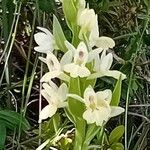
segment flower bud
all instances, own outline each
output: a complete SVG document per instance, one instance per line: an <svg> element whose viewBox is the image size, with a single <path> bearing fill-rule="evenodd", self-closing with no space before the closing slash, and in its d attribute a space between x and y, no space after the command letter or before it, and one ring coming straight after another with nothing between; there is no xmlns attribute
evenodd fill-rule
<svg viewBox="0 0 150 150"><path fill-rule="evenodd" d="M79 36L79 38L82 38L82 34L86 34L91 32L91 31L95 25L95 21L97 20L97 16L94 11L93 9L84 9L84 10L79 12L78 14L77 21L78 24L81 28Z"/></svg>

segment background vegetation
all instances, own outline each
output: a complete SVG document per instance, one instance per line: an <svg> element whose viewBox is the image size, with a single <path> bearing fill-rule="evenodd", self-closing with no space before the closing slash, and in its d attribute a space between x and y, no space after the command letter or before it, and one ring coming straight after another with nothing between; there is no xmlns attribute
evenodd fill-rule
<svg viewBox="0 0 150 150"><path fill-rule="evenodd" d="M46 68L38 59L39 54L34 51L35 42L34 41L33 36L36 31L37 26L47 27L51 32L52 28L53 13L57 16L65 33L66 38L69 40L71 36L71 31L67 28L62 10L61 3L50 0L1 0L0 3L0 81L0 150L4 147L9 150L14 149L35 149L41 141L43 137L49 137L53 138L55 131L51 119L39 126L38 123L38 117L39 103L42 99L42 107L46 105L46 103L39 94L40 87L39 80ZM111 119L108 125L108 133L110 133L114 127L120 124L125 124L125 132L123 140L126 150L146 150L150 149L150 92L149 88L150 78L150 22L150 0L87 0L89 7L94 9L98 15L100 34L112 37L116 43L115 49L111 50L114 56L115 60L113 67L119 69L127 75L127 79L123 82L122 89L121 105L126 109L125 114L116 119ZM64 120L63 112L60 112L61 116L58 116L57 125L58 129L67 131L72 128L68 122L68 120ZM102 78L97 83L96 90L100 90L103 89L103 85L107 85L109 89L114 86L114 80L110 78L111 79ZM42 131L47 128L46 132Z"/></svg>

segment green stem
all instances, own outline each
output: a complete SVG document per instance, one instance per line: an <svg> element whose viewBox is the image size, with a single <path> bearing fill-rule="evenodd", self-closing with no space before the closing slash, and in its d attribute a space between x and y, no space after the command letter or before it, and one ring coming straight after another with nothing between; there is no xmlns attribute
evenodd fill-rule
<svg viewBox="0 0 150 150"><path fill-rule="evenodd" d="M87 150L85 149L83 149L83 145L85 138L86 123L85 120L81 119L83 120L78 120L78 122L76 124L75 139L74 146L73 150ZM85 144L84 147L85 148Z"/></svg>

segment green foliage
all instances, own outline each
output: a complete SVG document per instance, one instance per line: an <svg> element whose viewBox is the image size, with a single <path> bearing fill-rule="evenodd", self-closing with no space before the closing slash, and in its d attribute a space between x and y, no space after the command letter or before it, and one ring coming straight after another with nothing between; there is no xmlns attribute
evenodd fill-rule
<svg viewBox="0 0 150 150"><path fill-rule="evenodd" d="M116 84L112 95L112 99L110 105L114 106L118 106L119 102L120 102L121 92L121 87L122 83L121 76L120 77Z"/></svg>
<svg viewBox="0 0 150 150"><path fill-rule="evenodd" d="M66 52L67 50L67 49L64 43L66 40L65 36L62 29L60 24L58 20L54 14L53 17L53 33L55 40L56 44L61 51Z"/></svg>
<svg viewBox="0 0 150 150"><path fill-rule="evenodd" d="M109 150L124 150L124 147L122 143L116 143L112 144Z"/></svg>
<svg viewBox="0 0 150 150"><path fill-rule="evenodd" d="M83 114L85 108L83 104L79 101L75 99L71 98L69 98L68 102L68 106L69 110L74 117L76 116L75 120L77 120L79 118L81 119L82 118L82 114ZM79 78L71 78L70 80L69 93L73 93L77 94L81 96L80 83ZM75 109L78 108L78 111Z"/></svg>
<svg viewBox="0 0 150 150"><path fill-rule="evenodd" d="M6 134L6 127L4 122L0 120L0 149L3 149L5 144Z"/></svg>
<svg viewBox="0 0 150 150"><path fill-rule="evenodd" d="M113 130L110 134L109 136L109 140L110 144L119 142L119 141L122 137L124 133L124 127L125 126L122 125L118 126L114 129Z"/></svg>
<svg viewBox="0 0 150 150"><path fill-rule="evenodd" d="M105 87L114 89L111 105L118 105L120 99L124 108L125 108L129 78L131 71L132 64L134 63L134 74L131 78L131 84L129 96L129 112L127 118L131 118L127 121L128 130L125 131L130 139L127 142L129 149L145 148L148 144L149 137L148 133L149 129L148 125L149 111L148 107L149 99L149 50L150 41L149 34L149 15L150 1L148 0L141 1L115 0L85 0L89 3L89 7L94 9L98 15L99 23L100 35L107 35L114 38L116 43L115 49L113 49L113 53L117 56L122 59L124 63L121 62L116 59L114 66L111 68L120 69L127 75L127 80L122 83L119 79L114 87L113 81L104 78L98 81L96 85L96 90L101 90ZM29 73L27 73L27 82L30 81L30 73L34 64L35 55L31 52L31 57L26 57L30 53L28 50L29 40L30 42L30 49L34 48L34 43L30 36L27 37L24 28L25 24L24 23L28 21L29 25L33 26L32 31L37 26L52 27L52 12L58 17L54 17L54 34L58 48L66 52L66 48L63 42L67 39L72 40L66 33L68 29L64 20L60 19L64 18L61 4L57 5L54 0L46 0L30 1L24 0L21 8L21 12L18 11L20 1L6 0L2 0L0 3L0 8L2 8L2 12L0 12L0 17L3 22L1 22L1 39L5 41L5 43L0 44L3 54L7 56L7 52L3 52L5 46L9 35L12 24L13 18L15 18L15 23L19 12L19 21L16 33L17 35L13 43L10 60L7 65L11 68L9 72L5 71L5 73L10 79L10 84L4 78L0 87L1 93L0 97L4 98L1 102L1 107L6 107L7 111L0 111L0 150L5 146L5 140L8 135L7 129L12 131L20 126L23 131L29 129L29 125L27 121L18 114L9 110L9 101L12 107L14 106L8 96L11 92L16 101L16 105L20 108L20 104L23 100L20 93L15 91L21 91L23 83L23 78L26 62L29 62ZM74 37L77 38L78 34L78 27L74 25L76 23L77 11L77 6L78 0L64 0L63 7L67 24L71 30ZM43 139L48 138L53 138L55 135L55 130L62 127L61 117L66 120L63 115L60 117L56 115L55 117L46 122L42 123L42 132L41 136ZM123 127L118 126L119 129L114 129L109 137L108 142L102 143L110 146L106 148L113 150L123 150L124 146L120 143L123 135ZM40 98L37 95L39 80L39 70L41 66L39 65L36 70L37 74L32 87L31 88L32 92L28 97L31 101ZM27 148L30 144L38 147L37 138L39 137L34 137L33 143L29 140L33 138L33 130L31 135L21 137L21 139L24 143L20 142L21 148L30 149L35 149L35 147ZM35 102L34 109L28 107L26 116L27 115L34 128L37 128L37 108ZM92 124L87 127L86 142L87 144L94 136L98 129ZM86 86L90 85L95 86L95 80L89 80L84 83L84 81L80 81L85 87L80 87L82 95ZM70 112L77 114L81 117L82 111L77 112L77 108L73 106L73 99L72 102L70 100ZM110 120L110 126L107 127L108 132L111 127L122 122L122 119L113 121L114 118ZM11 149L18 149L20 147L12 140L13 136L9 136L12 142L6 141L15 146ZM1 53L0 56L0 66L1 68L6 60L5 56L1 61ZM76 119L76 121L80 123L82 131L82 120ZM36 18L36 24L31 24L34 17ZM24 85L25 91L28 90L28 83ZM92 142L93 145L98 144L95 138ZM72 89L74 90L79 88L76 84ZM14 138L18 141L20 140L17 134ZM20 52L24 53L25 57L21 57ZM65 126L65 130L69 130L70 127ZM31 117L29 111L35 114ZM70 118L71 122L75 122L73 118ZM74 84L77 81L70 81ZM11 40L9 40L8 50ZM6 148L10 149L9 144ZM80 109L85 109L84 107L80 107ZM61 20L61 25L58 21L59 20ZM78 42L74 43L75 47ZM109 143L112 139L111 146ZM25 106L21 109L26 109ZM135 57L135 64L133 61ZM56 125L54 128L54 121ZM14 33L10 36L13 37ZM123 89L121 90L121 84ZM120 95L121 91L122 91L122 95ZM36 134L38 135L39 130Z"/></svg>
<svg viewBox="0 0 150 150"><path fill-rule="evenodd" d="M76 25L77 13L76 7L75 6L73 0L63 0L63 4L61 5L63 5L63 9L67 23L71 30L73 31L74 25Z"/></svg>
<svg viewBox="0 0 150 150"><path fill-rule="evenodd" d="M19 127L21 123L21 129L24 131L29 129L30 127L30 126L27 120L22 116L18 113L14 111L8 110L1 110L0 113L0 120L4 122L5 123L6 123L7 128L13 129L12 128L12 127L15 128L19 128Z"/></svg>
<svg viewBox="0 0 150 150"><path fill-rule="evenodd" d="M7 110L1 110L0 113L0 149L4 148L6 136L6 129L11 129L9 130L18 129L21 127L22 132L23 131L27 131L26 130L30 129L30 126L27 120L22 116L18 113L13 111Z"/></svg>

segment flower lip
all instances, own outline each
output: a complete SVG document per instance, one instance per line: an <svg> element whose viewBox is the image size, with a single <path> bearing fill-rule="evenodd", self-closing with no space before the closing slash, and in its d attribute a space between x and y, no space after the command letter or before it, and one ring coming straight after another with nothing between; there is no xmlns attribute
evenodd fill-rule
<svg viewBox="0 0 150 150"><path fill-rule="evenodd" d="M68 47L70 52L71 50L73 55L75 55L71 57L73 57L73 63L72 60L69 64L65 64L63 70L66 72L70 73L70 76L74 78L79 77L77 76L82 77L86 77L90 75L90 71L89 70L85 65L87 63L88 59L88 53L87 48L84 42L80 42L76 50L73 45L72 45L68 42L66 42L67 46L67 49Z"/></svg>
<svg viewBox="0 0 150 150"><path fill-rule="evenodd" d="M89 98L90 105L89 106L92 110L93 112L96 108L96 105L94 101L94 96L92 95L90 95Z"/></svg>

